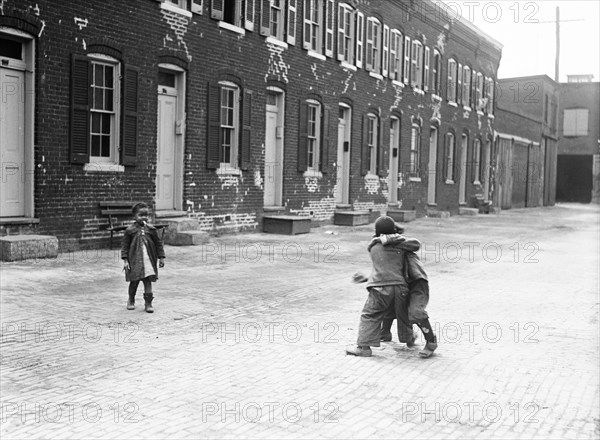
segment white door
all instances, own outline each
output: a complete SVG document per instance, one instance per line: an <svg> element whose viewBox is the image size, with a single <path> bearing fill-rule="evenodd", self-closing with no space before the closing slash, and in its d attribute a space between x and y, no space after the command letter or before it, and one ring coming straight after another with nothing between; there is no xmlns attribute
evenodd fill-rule
<svg viewBox="0 0 600 440"><path fill-rule="evenodd" d="M350 108L342 106L339 107L338 140L337 168L336 185L336 202L339 204L349 204L349 176L350 154Z"/></svg>
<svg viewBox="0 0 600 440"><path fill-rule="evenodd" d="M0 99L0 153L1 175L0 204L0 217L17 217L25 215L25 180L26 176L25 165L25 113L24 72L0 68L0 82L2 89L2 99Z"/></svg>
<svg viewBox="0 0 600 440"><path fill-rule="evenodd" d="M438 132L436 128L431 128L430 134L429 145L428 179L428 204L432 205L436 205L436 193L437 171L437 161L438 139Z"/></svg>
<svg viewBox="0 0 600 440"><path fill-rule="evenodd" d="M177 118L177 95L162 92L158 98L158 130L156 191L156 210L170 210L175 209L175 201L176 169L175 165L177 142L176 126Z"/></svg>
<svg viewBox="0 0 600 440"><path fill-rule="evenodd" d="M265 157L264 180L264 206L282 206L283 174L283 127L282 125L283 117L282 113L283 93L269 91L267 95L266 117L265 138Z"/></svg>
<svg viewBox="0 0 600 440"><path fill-rule="evenodd" d="M389 167L389 202L394 203L398 202L398 188L399 190L398 178L400 150L399 140L400 138L400 122L398 118L392 117L390 127L390 152L389 156L390 160Z"/></svg>
<svg viewBox="0 0 600 440"><path fill-rule="evenodd" d="M459 204L462 205L466 203L466 194L467 172L467 158L468 138L465 134L462 137L461 149L460 162L460 169L459 192Z"/></svg>

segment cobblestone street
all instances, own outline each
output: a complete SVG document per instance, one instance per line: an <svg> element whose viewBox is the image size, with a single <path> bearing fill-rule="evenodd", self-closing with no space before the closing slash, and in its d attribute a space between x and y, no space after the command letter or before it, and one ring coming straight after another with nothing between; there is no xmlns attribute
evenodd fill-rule
<svg viewBox="0 0 600 440"><path fill-rule="evenodd" d="M374 225L355 227L323 225L304 235L287 236L256 233L214 237L206 246L166 247L166 265L155 285L155 314L144 313L141 285L135 311L126 311L127 287L118 250L105 250L60 254L58 259L1 263L1 438L10 439L323 438L450 438L595 439L600 437L599 340L599 206L567 204L553 207L503 211L497 215L459 216L446 219L422 218L406 224L406 235L422 240L421 256L430 277L431 298L428 310L440 344L432 359L417 356L424 343L421 335L414 349L393 341L373 350L373 358L348 357L343 349L356 341L359 317L366 295L365 286L350 283L352 272L370 270L367 247Z"/></svg>

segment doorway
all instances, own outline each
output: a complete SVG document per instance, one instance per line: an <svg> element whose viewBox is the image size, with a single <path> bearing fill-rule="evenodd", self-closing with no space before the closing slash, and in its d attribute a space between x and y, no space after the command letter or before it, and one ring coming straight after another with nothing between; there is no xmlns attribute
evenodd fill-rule
<svg viewBox="0 0 600 440"><path fill-rule="evenodd" d="M283 189L284 133L284 93L281 89L273 87L268 87L267 92L265 139L264 191L264 206L273 207L278 207L282 206Z"/></svg>

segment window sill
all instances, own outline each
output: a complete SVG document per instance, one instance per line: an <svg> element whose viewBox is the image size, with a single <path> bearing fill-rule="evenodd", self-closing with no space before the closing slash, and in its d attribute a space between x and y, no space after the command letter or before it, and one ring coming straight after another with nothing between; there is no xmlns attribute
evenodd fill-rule
<svg viewBox="0 0 600 440"><path fill-rule="evenodd" d="M479 181L473 181L473 183L472 181L473 185L481 185L481 182Z"/></svg>
<svg viewBox="0 0 600 440"><path fill-rule="evenodd" d="M410 177L407 179L411 182L420 182L422 181L420 177Z"/></svg>
<svg viewBox="0 0 600 440"><path fill-rule="evenodd" d="M287 43L277 38L272 36L268 36L265 41L268 43L282 47L286 49L289 47Z"/></svg>
<svg viewBox="0 0 600 440"><path fill-rule="evenodd" d="M438 95L434 93L431 94L432 101L442 102L442 98Z"/></svg>
<svg viewBox="0 0 600 440"><path fill-rule="evenodd" d="M398 80L392 80L392 84L400 87L403 88L405 87L405 84L402 82Z"/></svg>
<svg viewBox="0 0 600 440"><path fill-rule="evenodd" d="M383 80L385 78L382 75L371 71L369 72L369 76L370 76L379 80Z"/></svg>
<svg viewBox="0 0 600 440"><path fill-rule="evenodd" d="M104 172L123 173L125 170L125 166L113 163L92 162L85 164L83 168L85 172L95 173L96 172Z"/></svg>
<svg viewBox="0 0 600 440"><path fill-rule="evenodd" d="M448 105L454 107L458 107L458 104L456 102L452 101L448 101Z"/></svg>
<svg viewBox="0 0 600 440"><path fill-rule="evenodd" d="M323 176L322 172L314 169L308 169L303 173L303 177L308 178L322 178Z"/></svg>
<svg viewBox="0 0 600 440"><path fill-rule="evenodd" d="M487 114L487 117L490 119L495 119L495 116L492 114Z"/></svg>
<svg viewBox="0 0 600 440"><path fill-rule="evenodd" d="M223 176L236 175L241 175L242 173L241 169L237 168L233 168L229 166L225 166L221 165L221 167L216 170L217 175Z"/></svg>
<svg viewBox="0 0 600 440"><path fill-rule="evenodd" d="M341 61L340 66L341 64L341 67L351 70L356 71L358 70L357 67L345 61Z"/></svg>
<svg viewBox="0 0 600 440"><path fill-rule="evenodd" d="M425 93L421 88L414 86L413 87L413 93L423 95L425 95Z"/></svg>
<svg viewBox="0 0 600 440"><path fill-rule="evenodd" d="M170 3L164 2L160 3L160 8L172 12L174 12L187 17L189 18L193 17L191 12L174 5Z"/></svg>
<svg viewBox="0 0 600 440"><path fill-rule="evenodd" d="M471 112L472 110L473 109L469 106L463 106L463 110Z"/></svg>
<svg viewBox="0 0 600 440"><path fill-rule="evenodd" d="M446 179L445 184L452 185L455 183L454 180Z"/></svg>
<svg viewBox="0 0 600 440"><path fill-rule="evenodd" d="M365 180L370 180L379 179L379 177L378 175L373 173L370 171L364 176Z"/></svg>
<svg viewBox="0 0 600 440"><path fill-rule="evenodd" d="M242 28L231 24L226 22L220 21L219 23L219 27L223 29L229 30L233 32L237 33L241 35L245 35L245 29Z"/></svg>
<svg viewBox="0 0 600 440"><path fill-rule="evenodd" d="M480 110L477 110L477 115L482 116L484 115L484 112Z"/></svg>
<svg viewBox="0 0 600 440"><path fill-rule="evenodd" d="M324 61L326 60L326 57L323 55L311 50L308 50L307 55L321 60Z"/></svg>

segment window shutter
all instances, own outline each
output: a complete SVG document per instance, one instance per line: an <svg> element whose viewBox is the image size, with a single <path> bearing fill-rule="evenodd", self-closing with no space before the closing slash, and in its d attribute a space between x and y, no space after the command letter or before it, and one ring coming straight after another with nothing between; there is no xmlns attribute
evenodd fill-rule
<svg viewBox="0 0 600 440"><path fill-rule="evenodd" d="M299 107L300 112L299 117L299 133L298 148L297 167L299 172L303 172L307 170L307 158L308 150L307 152L308 140L308 105L305 101L301 101Z"/></svg>
<svg viewBox="0 0 600 440"><path fill-rule="evenodd" d="M384 25L383 30L383 41L382 58L383 56L382 63L382 75L385 77L388 77L390 58L389 54L390 52L390 28L386 25Z"/></svg>
<svg viewBox="0 0 600 440"><path fill-rule="evenodd" d="M365 175L368 173L369 169L368 165L369 157L368 139L369 119L367 115L363 115L362 134L361 157L361 175Z"/></svg>
<svg viewBox="0 0 600 440"><path fill-rule="evenodd" d="M207 168L212 169L217 169L220 164L220 151L221 141L220 118L220 86L216 83L209 83L208 90L208 98L207 115L208 119L207 136Z"/></svg>
<svg viewBox="0 0 600 440"><path fill-rule="evenodd" d="M329 155L330 133L330 106L324 106L322 129L321 153L321 157L320 168L322 173L327 173L329 170Z"/></svg>
<svg viewBox="0 0 600 440"><path fill-rule="evenodd" d="M252 91L248 90L244 91L242 118L242 127L240 149L240 168L243 170L248 170L251 162L251 144L252 122Z"/></svg>
<svg viewBox="0 0 600 440"><path fill-rule="evenodd" d="M86 56L73 55L71 69L71 111L70 144L70 163L81 164L89 163L90 116L89 113L90 106L89 106L91 90L91 73L90 64Z"/></svg>
<svg viewBox="0 0 600 440"><path fill-rule="evenodd" d="M244 26L246 30L253 31L254 29L254 20L255 4L255 0L245 0Z"/></svg>
<svg viewBox="0 0 600 440"><path fill-rule="evenodd" d="M211 18L218 20L223 20L224 2L224 0L211 0Z"/></svg>
<svg viewBox="0 0 600 440"><path fill-rule="evenodd" d="M288 0L288 5L287 28L287 43L292 44L290 45L295 45L296 39L296 31L297 9L297 0Z"/></svg>
<svg viewBox="0 0 600 440"><path fill-rule="evenodd" d="M310 10L312 2L317 0L304 0L304 9L303 22L304 26L303 33L303 48L309 50L311 47L311 33Z"/></svg>
<svg viewBox="0 0 600 440"><path fill-rule="evenodd" d="M377 144L377 172L380 177L383 177L387 154L386 153L389 148L385 148L383 144L383 137L382 135L384 132L390 134L390 122L386 122L385 124L379 118L379 124ZM386 120L391 122L391 119ZM384 130L384 125L386 126Z"/></svg>
<svg viewBox="0 0 600 440"><path fill-rule="evenodd" d="M135 166L137 162L138 117L139 75L139 69L132 67L125 68L124 89L122 140L122 165Z"/></svg>
<svg viewBox="0 0 600 440"><path fill-rule="evenodd" d="M460 62L458 65L458 69L456 77L457 79L456 98L456 102L460 104L461 102L462 104L462 84L463 70L463 66Z"/></svg>
<svg viewBox="0 0 600 440"><path fill-rule="evenodd" d="M326 0L325 22L326 26L325 47L325 55L329 57L333 57L334 47L334 24L335 4L334 0Z"/></svg>
<svg viewBox="0 0 600 440"><path fill-rule="evenodd" d="M408 86L410 78L411 60L411 39L405 35L404 42L404 51L403 82Z"/></svg>
<svg viewBox="0 0 600 440"><path fill-rule="evenodd" d="M270 36L270 14L271 10L270 5L271 4L270 0L261 0L261 9L260 34L264 36Z"/></svg>
<svg viewBox="0 0 600 440"><path fill-rule="evenodd" d="M424 71L423 88L424 92L429 90L430 78L430 49L429 47L425 47L424 54Z"/></svg>
<svg viewBox="0 0 600 440"><path fill-rule="evenodd" d="M364 14L360 12L357 12L356 23L357 21L356 28L356 55L355 61L356 67L361 68L363 67L364 42Z"/></svg>

